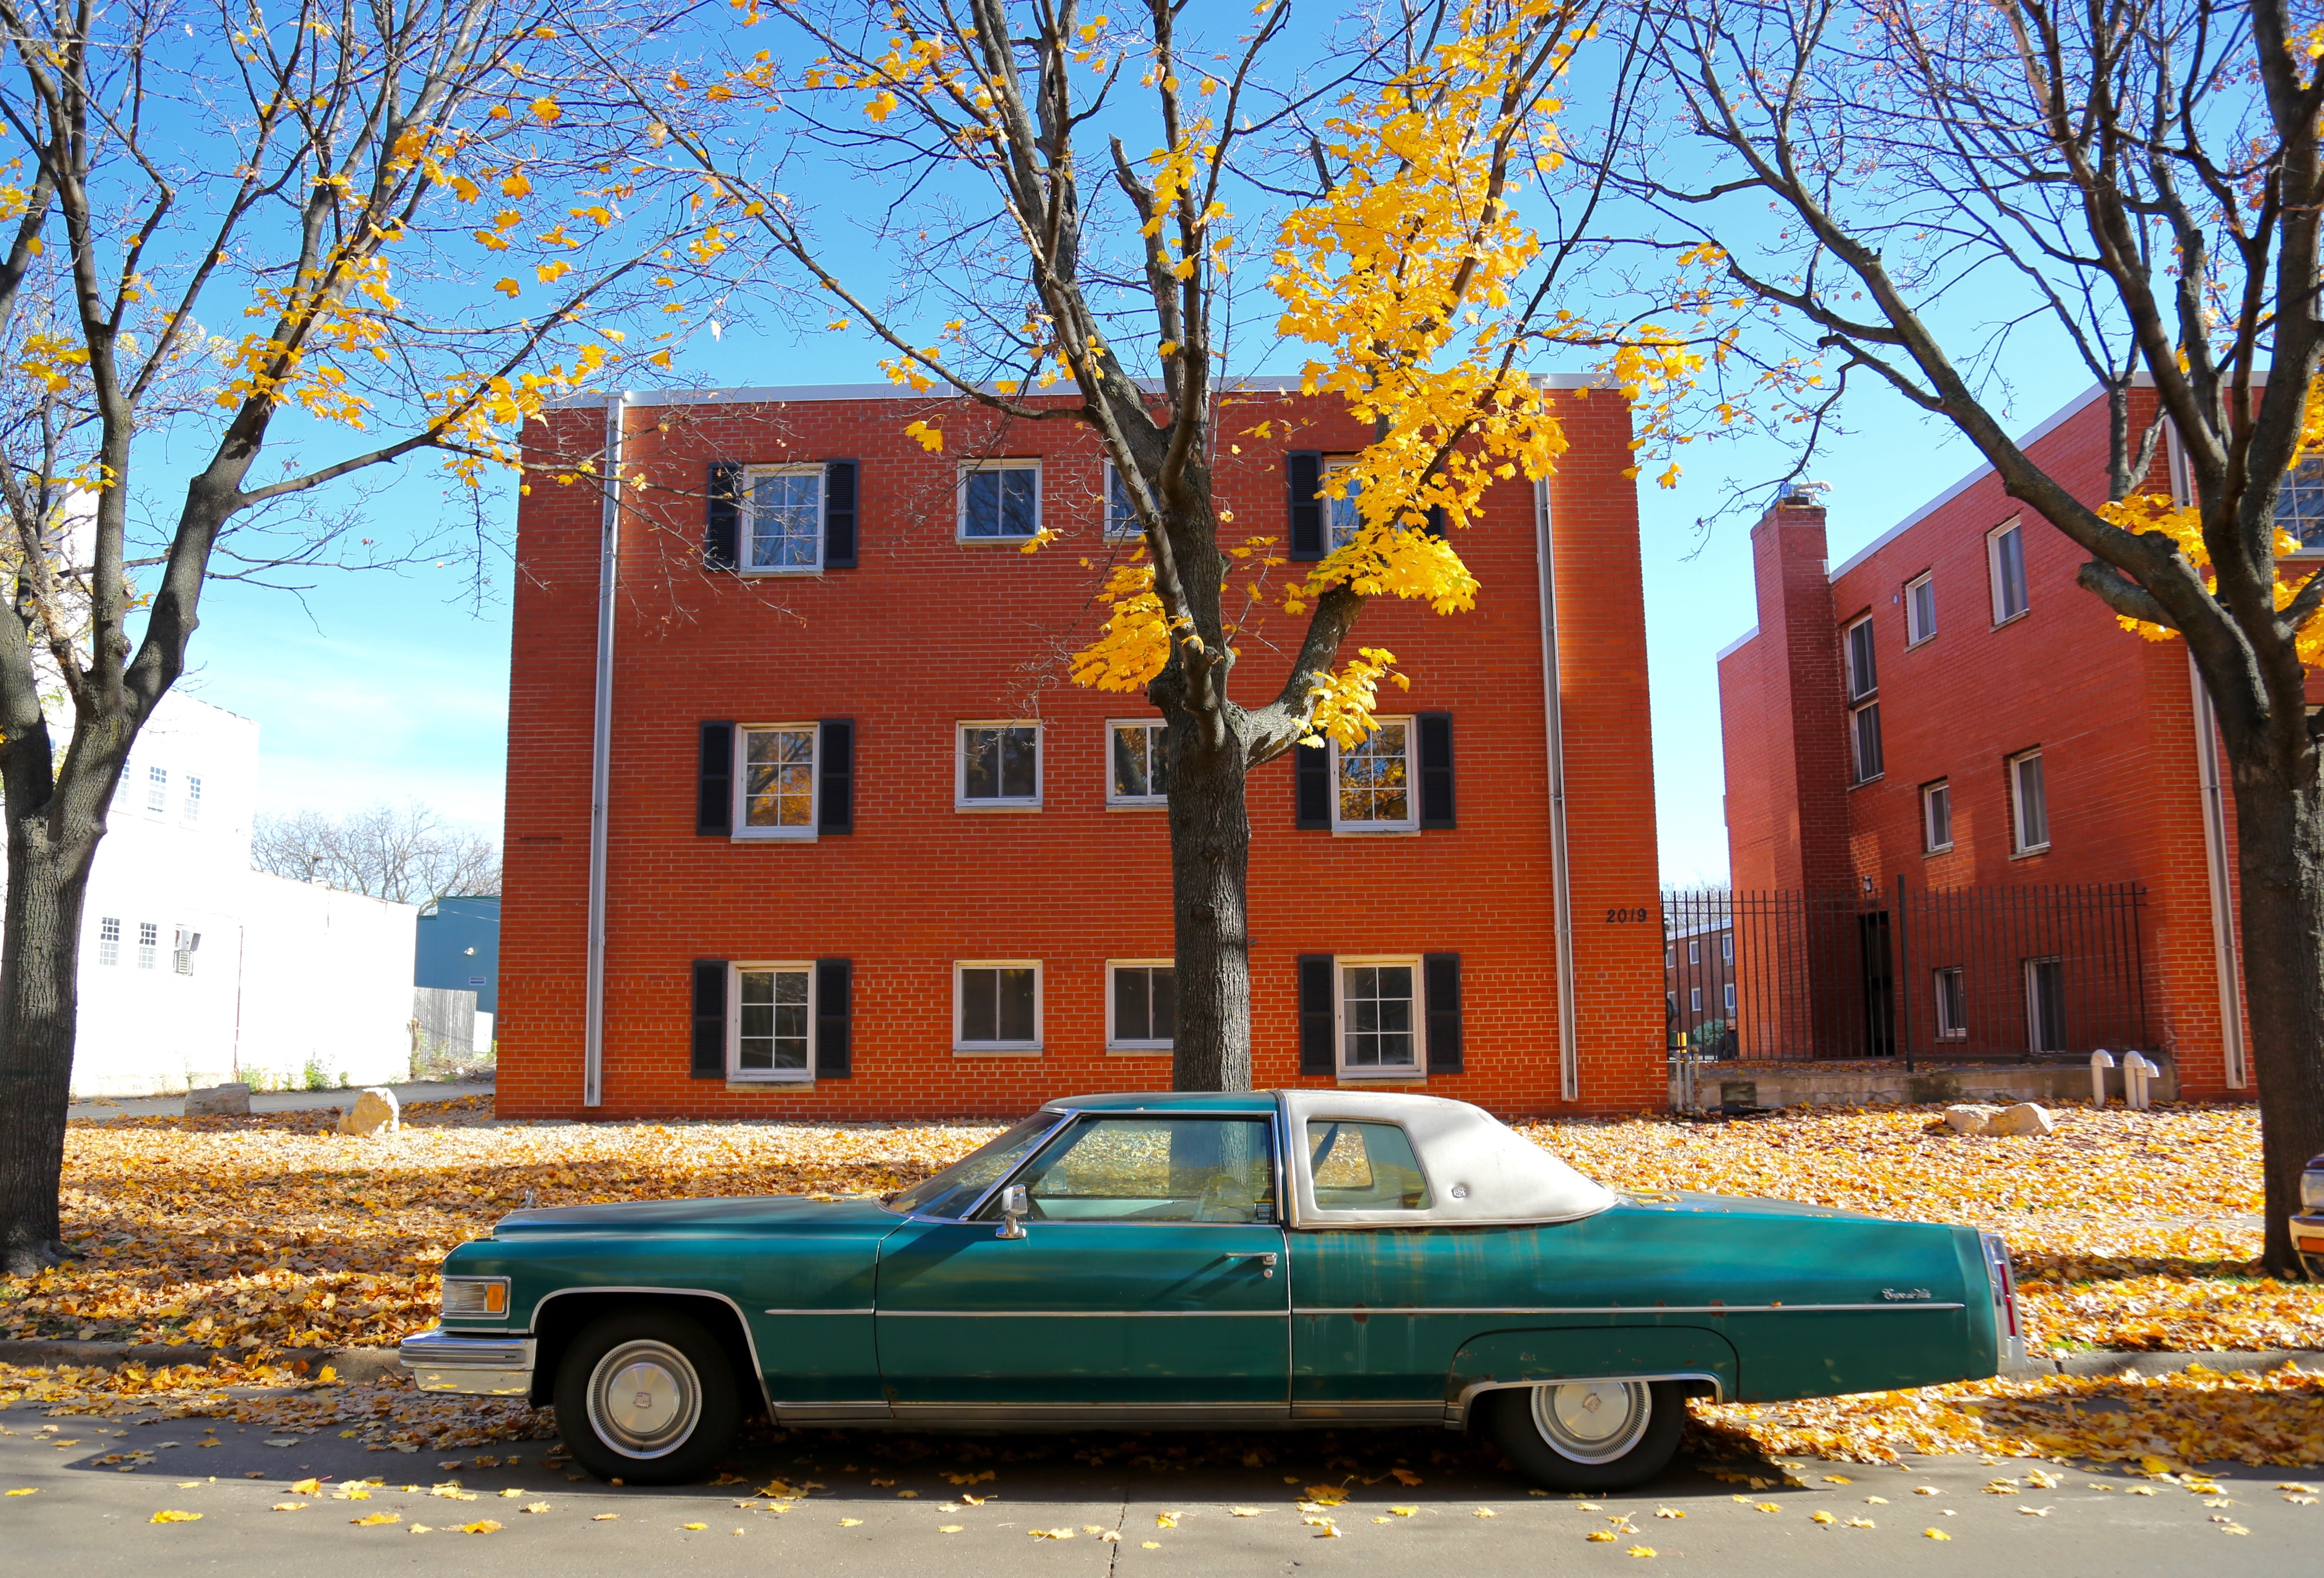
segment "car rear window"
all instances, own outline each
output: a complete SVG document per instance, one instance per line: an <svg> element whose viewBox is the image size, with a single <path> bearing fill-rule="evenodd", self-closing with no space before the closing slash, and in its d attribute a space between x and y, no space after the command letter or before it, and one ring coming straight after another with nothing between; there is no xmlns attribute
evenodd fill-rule
<svg viewBox="0 0 2324 1578"><path fill-rule="evenodd" d="M1408 1136L1398 1124L1311 1119L1307 1126L1307 1143L1315 1204L1320 1210L1427 1210L1434 1202Z"/></svg>

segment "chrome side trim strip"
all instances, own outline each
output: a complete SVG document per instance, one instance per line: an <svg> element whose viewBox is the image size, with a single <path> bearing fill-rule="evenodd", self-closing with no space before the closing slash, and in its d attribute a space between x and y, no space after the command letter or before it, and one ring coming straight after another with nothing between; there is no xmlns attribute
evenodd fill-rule
<svg viewBox="0 0 2324 1578"><path fill-rule="evenodd" d="M1441 1398L1406 1400L1293 1403L1292 1415L1295 1419L1372 1425L1433 1424L1439 1421L1446 1406Z"/></svg>
<svg viewBox="0 0 2324 1578"><path fill-rule="evenodd" d="M942 1425L990 1428L1017 1426L1041 1429L1148 1425L1211 1428L1284 1424L1291 1418L1288 1405L1282 1403L1031 1403L981 1404L933 1402L891 1404L890 1413L894 1421L919 1426Z"/></svg>
<svg viewBox="0 0 2324 1578"><path fill-rule="evenodd" d="M1258 1310L1130 1310L1111 1309L1073 1310L918 1310L880 1308L873 1313L881 1317L960 1318L1284 1318L1288 1312L1283 1308Z"/></svg>
<svg viewBox="0 0 2324 1578"><path fill-rule="evenodd" d="M724 1304L733 1312L743 1333L752 1369L752 1380L761 1394L762 1404L772 1408L772 1399L767 1386L764 1365L756 1351L755 1339L745 1312L735 1299L727 1295L710 1289L661 1286L633 1286L592 1287L555 1289L540 1297L532 1307L530 1327L537 1332L543 1309L556 1297L575 1294L640 1294L706 1297Z"/></svg>
<svg viewBox="0 0 2324 1578"><path fill-rule="evenodd" d="M1687 1380L1709 1382L1713 1389L1713 1401L1724 1400L1723 1381L1714 1371L1684 1371L1608 1376L1550 1377L1536 1380L1475 1382L1462 1389L1457 1397L1443 1403L1445 1426L1453 1429L1465 1429L1469 1414L1476 1398L1488 1391L1554 1385Z"/></svg>
<svg viewBox="0 0 2324 1578"><path fill-rule="evenodd" d="M866 1401L825 1401L778 1402L770 1404L778 1425L858 1425L890 1419L890 1406L883 1400Z"/></svg>
<svg viewBox="0 0 2324 1578"><path fill-rule="evenodd" d="M1722 1315L1758 1313L1904 1312L1958 1310L1967 1307L1962 1303L1913 1301L1897 1303L1588 1306L1296 1306L1290 1313L1302 1316L1353 1315L1504 1315L1539 1316L1588 1315L1658 1315L1696 1314Z"/></svg>
<svg viewBox="0 0 2324 1578"><path fill-rule="evenodd" d="M812 1316L831 1315L868 1316L876 1313L873 1307L867 1306L860 1308L771 1308L762 1311L763 1315L772 1316Z"/></svg>

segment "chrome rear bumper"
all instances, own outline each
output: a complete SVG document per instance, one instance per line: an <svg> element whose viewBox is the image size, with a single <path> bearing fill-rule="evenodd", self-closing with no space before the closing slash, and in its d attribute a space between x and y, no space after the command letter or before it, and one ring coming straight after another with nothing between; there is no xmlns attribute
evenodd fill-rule
<svg viewBox="0 0 2324 1578"><path fill-rule="evenodd" d="M400 1358L421 1390L524 1398L530 1393L537 1343L531 1338L491 1337L447 1333L439 1328L407 1338L400 1344Z"/></svg>

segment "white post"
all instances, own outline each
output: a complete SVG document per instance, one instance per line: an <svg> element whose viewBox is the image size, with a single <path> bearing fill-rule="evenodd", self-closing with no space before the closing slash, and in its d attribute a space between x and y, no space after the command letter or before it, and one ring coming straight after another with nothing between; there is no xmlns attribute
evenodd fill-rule
<svg viewBox="0 0 2324 1578"><path fill-rule="evenodd" d="M2115 1067L2115 1060L2107 1049L2101 1048L2092 1052L2090 1058L2090 1071L2093 1107L2103 1110L2107 1103L2105 1071Z"/></svg>
<svg viewBox="0 0 2324 1578"><path fill-rule="evenodd" d="M2149 1111L2151 1098L2148 1090L2148 1079L2160 1069L2135 1051L2126 1054L2124 1063L2126 1104L2137 1111Z"/></svg>

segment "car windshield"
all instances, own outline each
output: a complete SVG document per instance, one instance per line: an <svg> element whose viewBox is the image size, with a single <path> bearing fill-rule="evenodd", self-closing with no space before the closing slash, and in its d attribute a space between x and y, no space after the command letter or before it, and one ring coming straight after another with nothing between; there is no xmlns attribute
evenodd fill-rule
<svg viewBox="0 0 2324 1578"><path fill-rule="evenodd" d="M991 1186L1017 1164L1039 1139L1060 1121L1056 1113L1036 1113L964 1158L915 1186L887 1199L887 1208L902 1214L957 1217L964 1213Z"/></svg>

